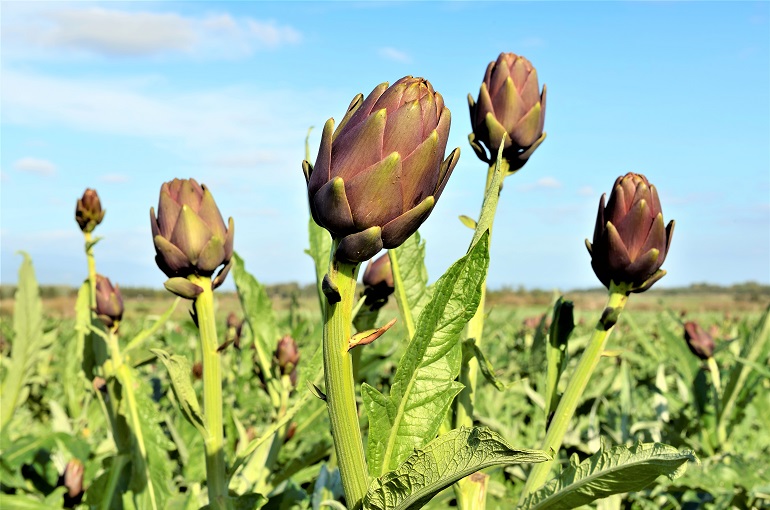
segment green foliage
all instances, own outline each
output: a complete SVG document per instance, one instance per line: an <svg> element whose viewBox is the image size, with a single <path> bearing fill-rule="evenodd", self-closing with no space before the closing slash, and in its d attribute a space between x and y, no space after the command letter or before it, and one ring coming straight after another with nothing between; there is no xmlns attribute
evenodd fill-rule
<svg viewBox="0 0 770 510"><path fill-rule="evenodd" d="M474 314L480 298L480 287L485 278L488 265L488 236L485 236L468 254L456 262L436 283L431 301L424 308L417 322L415 334L399 364L388 397L384 396L376 389L366 384L362 386L363 398L369 417L370 428L367 457L370 474L375 477L395 468L416 448L420 448L435 436L453 399L463 387L454 380L459 373L460 351L459 336L466 323Z"/></svg>
<svg viewBox="0 0 770 510"><path fill-rule="evenodd" d="M191 369L189 361L186 357L178 355L170 355L166 352L160 349L152 349L152 351L164 365L168 370L173 391L176 398L180 405L180 409L186 420L197 429L205 438L206 434L206 429L202 411L190 379Z"/></svg>
<svg viewBox="0 0 770 510"><path fill-rule="evenodd" d="M511 446L498 434L484 427L456 429L440 436L421 448L416 450L395 470L387 473L373 481L364 500L364 507L368 510L406 510L420 508L436 494L453 483L481 469L497 465L540 462L550 460L549 456L542 451L517 449Z"/></svg>
<svg viewBox="0 0 770 510"><path fill-rule="evenodd" d="M638 443L631 448L621 445L605 450L604 448L581 463L575 454L570 460L569 466L561 472L559 476L531 495L527 499L519 508L523 510L538 510L542 509L563 510L575 508L612 495L641 490L653 483L659 476L664 475L673 480L684 474L688 462L698 462L692 451L679 452L676 448L658 443Z"/></svg>
<svg viewBox="0 0 770 510"><path fill-rule="evenodd" d="M14 415L16 409L26 401L30 391L26 387L33 374L37 360L45 355L44 349L50 344L52 338L44 336L43 327L42 302L40 298L38 286L30 256L22 252L23 260L19 272L13 321L14 336L10 358L4 367L5 371L0 388L0 429L5 427Z"/></svg>

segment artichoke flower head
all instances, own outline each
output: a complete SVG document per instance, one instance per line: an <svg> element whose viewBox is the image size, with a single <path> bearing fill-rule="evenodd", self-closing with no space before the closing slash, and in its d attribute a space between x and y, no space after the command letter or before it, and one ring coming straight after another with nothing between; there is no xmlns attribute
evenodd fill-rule
<svg viewBox="0 0 770 510"><path fill-rule="evenodd" d="M234 222L231 217L226 225L211 193L205 185L201 185L194 179L175 179L161 185L157 217L152 207L150 211L152 233L156 254L156 262L161 270L171 279L166 285L169 290L185 297L189 297L190 292L195 290L181 280L192 275L207 277L212 276L218 267L224 265L212 283L215 288L222 284L230 268L233 251ZM188 288L170 288L169 283Z"/></svg>
<svg viewBox="0 0 770 510"><path fill-rule="evenodd" d="M113 286L109 278L97 273L95 286L96 290L96 313L98 318L104 323L107 328L111 328L117 323L121 321L124 310L124 305L121 293L118 285Z"/></svg>
<svg viewBox="0 0 770 510"><path fill-rule="evenodd" d="M106 211L102 209L101 202L96 190L88 188L80 199L77 200L75 214L75 218L82 232L89 233L93 231L97 225L99 225L103 219Z"/></svg>
<svg viewBox="0 0 770 510"><path fill-rule="evenodd" d="M609 289L612 283L625 286L629 292L642 292L665 275L665 271L660 269L669 250L674 227L674 220L665 226L657 190L644 175L632 173L617 178L608 202L605 207L605 195L601 196L592 244L586 239L586 245L592 258L592 267L599 280Z"/></svg>
<svg viewBox="0 0 770 510"><path fill-rule="evenodd" d="M546 88L544 84L541 92L539 88L537 71L528 59L513 53L501 53L495 61L489 63L476 102L469 93L468 99L473 132L469 136L470 143L479 158L489 164L493 163L503 140L503 158L509 162L511 172L520 169L545 138L544 127L546 104Z"/></svg>
<svg viewBox="0 0 770 510"><path fill-rule="evenodd" d="M450 111L444 104L443 98L426 79L407 76L390 86L382 82L366 99L360 94L353 99L344 118L336 129L332 118L325 124L315 165L303 162L312 216L317 223L327 229L338 242L337 257L357 264L369 259L383 248L395 248L411 236L430 214L459 158L459 148L444 159L451 119Z"/></svg>

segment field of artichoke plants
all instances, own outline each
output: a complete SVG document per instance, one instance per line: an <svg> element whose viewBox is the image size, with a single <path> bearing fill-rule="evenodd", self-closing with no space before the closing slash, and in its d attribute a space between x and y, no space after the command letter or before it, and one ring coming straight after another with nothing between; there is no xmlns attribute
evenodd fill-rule
<svg viewBox="0 0 770 510"><path fill-rule="evenodd" d="M429 246L417 232L436 204L460 156L458 148L446 154L451 112L427 80L408 76L355 97L339 122L327 120L315 162L302 161L309 201L308 252L317 277L317 304L278 310L234 249L234 219L225 222L210 189L191 178L164 182L148 228L168 291L178 296L161 315L132 316L125 312L120 287L98 271L101 238L94 236L106 213L95 190L88 189L77 202L75 218L83 234L87 261L73 319L54 319L44 308L30 258L23 256L11 320L2 322L0 502L1 509L302 509L401 510L422 508L561 509L592 505L602 508L765 508L770 506L770 364L770 322L767 309L738 316L715 312L681 316L673 311L635 313L634 299L666 274L661 268L672 243L674 222L665 223L656 187L642 174L621 175L601 198L591 241L586 242L595 276L607 290L607 304L595 315L558 296L531 321L532 309L486 306L486 275L495 214L505 180L520 171L545 139L546 88L540 88L535 68L522 56L504 52L488 67L476 100L469 96L472 150L488 169L482 208L477 218L463 217L456 227L474 230L468 251L431 284L423 261ZM218 310L218 288L227 277L234 280L241 309L225 318ZM190 309L190 319L178 319L176 308Z"/></svg>

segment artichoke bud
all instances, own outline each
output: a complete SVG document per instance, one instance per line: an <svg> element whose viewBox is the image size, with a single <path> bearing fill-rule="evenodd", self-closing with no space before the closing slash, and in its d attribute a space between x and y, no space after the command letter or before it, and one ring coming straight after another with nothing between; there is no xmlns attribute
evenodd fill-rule
<svg viewBox="0 0 770 510"><path fill-rule="evenodd" d="M489 164L493 164L503 139L503 156L510 165L509 171L513 172L524 166L533 152L545 140L544 125L546 101L546 87L539 89L537 72L528 59L513 53L501 53L495 62L490 61L476 102L469 93L468 100L473 133L469 135L470 144L479 158Z"/></svg>
<svg viewBox="0 0 770 510"><path fill-rule="evenodd" d="M230 312L226 320L227 330L226 341L233 343L236 348L240 350L241 346L240 345L243 323L244 325L244 320L238 318L235 312Z"/></svg>
<svg viewBox="0 0 770 510"><path fill-rule="evenodd" d="M161 185L157 216L153 207L150 211L152 232L158 267L171 279L165 284L170 291L192 300L197 295L195 289L184 285L177 280L193 275L205 277L211 277L220 266L224 266L213 280L213 288L220 286L229 270L233 251L234 224L232 217L225 223L209 189L193 179L175 179Z"/></svg>
<svg viewBox="0 0 770 510"><path fill-rule="evenodd" d="M297 378L297 368L300 358L299 350L295 340L291 336L287 335L279 340L274 355L274 362L280 370L281 375L289 375L292 385L296 386Z"/></svg>
<svg viewBox="0 0 770 510"><path fill-rule="evenodd" d="M711 335L707 332L697 323L692 321L689 321L684 324L684 337L691 352L702 360L706 360L712 356L715 348L715 342Z"/></svg>
<svg viewBox="0 0 770 510"><path fill-rule="evenodd" d="M89 188L85 190L82 198L78 199L76 205L75 218L82 232L87 233L92 232L95 228L103 219L106 211L102 209L99 197L95 190Z"/></svg>
<svg viewBox="0 0 770 510"><path fill-rule="evenodd" d="M373 311L381 308L387 304L388 298L395 290L394 283L389 255L387 253L374 260L369 262L364 273L363 278L364 289L363 294L365 297L364 305Z"/></svg>
<svg viewBox="0 0 770 510"><path fill-rule="evenodd" d="M97 273L96 278L96 313L98 318L104 323L107 328L113 328L122 318L124 307L122 296L118 285L113 286L109 279Z"/></svg>
<svg viewBox="0 0 770 510"><path fill-rule="evenodd" d="M59 485L64 487L68 490L64 494L64 498L66 506L73 507L81 502L84 493L83 486L84 464L78 459L73 457L67 464L64 471L59 480Z"/></svg>
<svg viewBox="0 0 770 510"><path fill-rule="evenodd" d="M656 188L650 184L646 177L640 174L629 173L617 179L610 197L605 207L605 195L601 196L592 244L586 239L586 245L591 256L591 266L599 279L609 290L613 283L622 287L627 292L642 292L650 287L666 273L661 268L669 250L674 226L673 220L665 227L660 203Z"/></svg>
<svg viewBox="0 0 770 510"><path fill-rule="evenodd" d="M426 79L406 76L389 87L387 83L380 84L365 99L360 94L353 99L342 121L336 129L332 118L324 126L318 155L314 165L303 164L312 216L316 223L327 229L337 241L336 257L354 264L368 260L383 248L390 249L401 245L427 218L441 194L457 162L459 148L444 160L451 119L451 115L441 96Z"/></svg>

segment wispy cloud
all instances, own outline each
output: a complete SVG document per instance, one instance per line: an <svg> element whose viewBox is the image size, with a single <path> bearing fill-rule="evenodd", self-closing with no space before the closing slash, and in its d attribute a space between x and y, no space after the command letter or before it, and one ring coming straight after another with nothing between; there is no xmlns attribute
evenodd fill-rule
<svg viewBox="0 0 770 510"><path fill-rule="evenodd" d="M24 157L14 162L13 166L17 171L36 174L44 176L50 176L56 174L56 165L47 160L33 157Z"/></svg>
<svg viewBox="0 0 770 510"><path fill-rule="evenodd" d="M562 187L562 183L556 179L552 177L543 177L535 182L520 185L519 188L522 191L530 191L544 189L556 189Z"/></svg>
<svg viewBox="0 0 770 510"><path fill-rule="evenodd" d="M587 185L581 187L577 190L577 194L581 196L590 197L595 195L595 193L592 187Z"/></svg>
<svg viewBox="0 0 770 510"><path fill-rule="evenodd" d="M200 17L186 16L173 12L154 12L95 7L52 8L48 5L37 10L21 10L22 16L18 18L11 9L12 20L3 24L3 43L11 46L10 55L49 57L71 54L110 57L146 57L170 54L180 54L208 58L230 58L249 55L260 49L272 49L301 42L303 35L296 29L273 20L259 20L247 17L236 18L226 13L205 15Z"/></svg>
<svg viewBox="0 0 770 510"><path fill-rule="evenodd" d="M384 47L379 49L378 54L383 58L394 61L404 63L410 63L412 60L410 56L406 53L397 49L390 47Z"/></svg>
<svg viewBox="0 0 770 510"><path fill-rule="evenodd" d="M125 183L129 181L128 176L121 174L105 174L100 177L100 180L106 183Z"/></svg>

